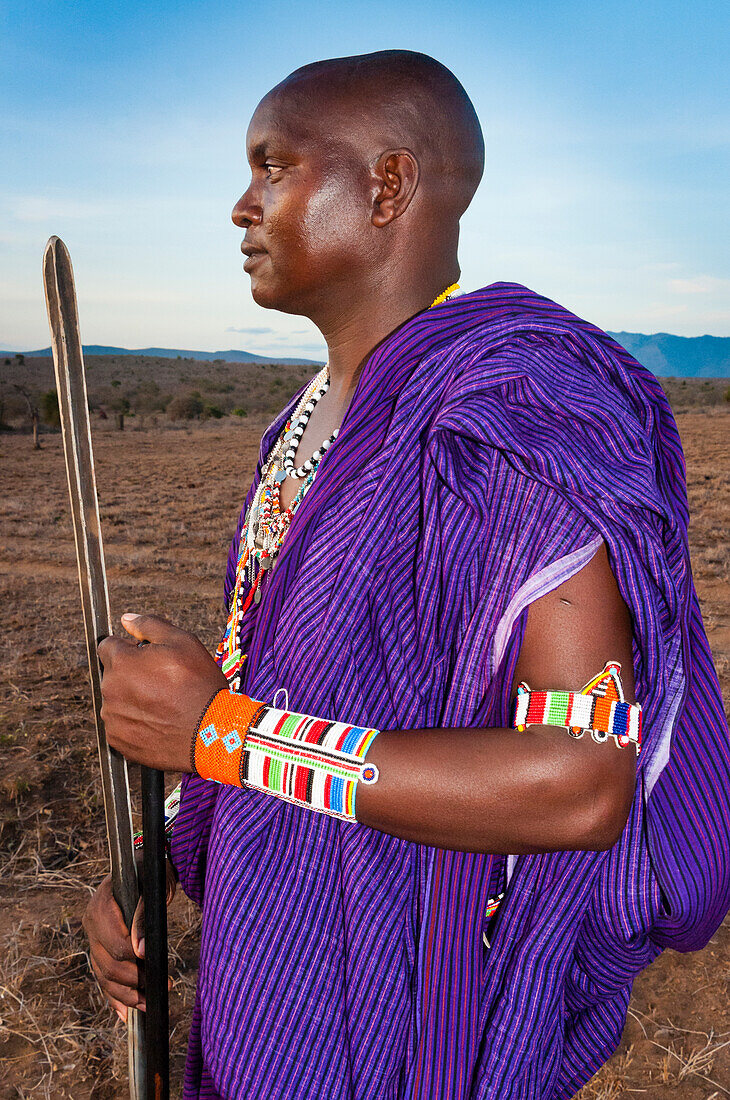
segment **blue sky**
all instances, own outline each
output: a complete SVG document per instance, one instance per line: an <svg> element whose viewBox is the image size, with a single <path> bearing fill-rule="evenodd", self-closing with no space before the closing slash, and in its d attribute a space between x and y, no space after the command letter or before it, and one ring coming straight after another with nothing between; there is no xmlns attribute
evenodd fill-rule
<svg viewBox="0 0 730 1100"><path fill-rule="evenodd" d="M44 243L53 232L65 238L75 265L84 343L207 349L243 348L261 353L319 355L323 345L310 323L254 306L241 265L240 233L230 222L230 209L248 182L243 139L250 114L265 91L298 65L324 57L402 46L431 53L453 69L472 96L486 133L486 176L462 227L462 285L466 290L501 279L523 282L609 330L730 335L730 129L728 61L730 6L723 0L708 2L522 2L305 2L96 2L36 2L0 4L0 59L3 88L0 131L0 348L31 349L49 343L40 272Z"/></svg>

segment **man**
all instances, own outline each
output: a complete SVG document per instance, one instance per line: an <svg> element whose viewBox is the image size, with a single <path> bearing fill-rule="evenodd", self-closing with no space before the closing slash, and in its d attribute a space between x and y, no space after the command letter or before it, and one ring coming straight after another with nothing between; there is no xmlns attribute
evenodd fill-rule
<svg viewBox="0 0 730 1100"><path fill-rule="evenodd" d="M670 411L656 381L602 332L520 286L504 284L441 302L457 279L458 223L482 175L484 144L473 107L453 74L423 54L392 51L308 65L277 86L258 106L246 137L252 180L233 212L257 303L313 319L328 343L328 368L269 427L229 559L226 592L230 618L217 665L194 637L153 616L124 617L133 640L102 642L107 737L130 759L185 774L171 862L184 888L204 909L200 972L184 1096L348 1100L570 1097L612 1051L620 1036L633 977L666 944L689 950L705 943L728 907L728 734L689 570L681 448ZM94 971L119 1013L144 1002L135 986L141 928L127 935L105 880L86 917ZM325 785L281 779L281 694L308 729L357 729L368 749L338 756ZM545 707L541 722L514 730L515 695L524 680L534 692L590 692L644 718L643 751L592 719L573 725ZM331 777L347 765L352 802L333 804Z"/></svg>

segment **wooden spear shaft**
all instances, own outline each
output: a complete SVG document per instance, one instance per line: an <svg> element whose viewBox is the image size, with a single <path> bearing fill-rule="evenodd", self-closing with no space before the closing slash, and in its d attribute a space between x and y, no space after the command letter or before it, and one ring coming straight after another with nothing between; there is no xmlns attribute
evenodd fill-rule
<svg viewBox="0 0 730 1100"><path fill-rule="evenodd" d="M101 668L97 652L99 641L113 632L112 627L97 498L84 366L73 274L69 253L61 239L51 237L44 252L44 281L52 344L77 559L110 857L113 892L129 929L140 893L134 856L127 765L122 755L108 745L101 716ZM144 767L142 781L145 876L145 991L147 1015L131 1009L128 1014L130 1100L167 1100L169 1089L169 1051L164 833L164 776Z"/></svg>

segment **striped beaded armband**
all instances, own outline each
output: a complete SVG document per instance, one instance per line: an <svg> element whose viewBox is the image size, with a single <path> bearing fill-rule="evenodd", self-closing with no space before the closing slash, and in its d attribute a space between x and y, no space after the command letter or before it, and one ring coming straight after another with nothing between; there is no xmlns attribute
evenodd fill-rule
<svg viewBox="0 0 730 1100"><path fill-rule="evenodd" d="M175 821L178 815L180 804L181 784L178 785L165 800L164 807L165 824L164 828L165 834L165 846L168 856L170 852L170 845L172 833ZM133 840L134 850L137 851L143 849L143 831L141 829L134 831Z"/></svg>
<svg viewBox="0 0 730 1100"><path fill-rule="evenodd" d="M363 760L379 730L278 709L224 689L215 695L199 722L192 748L192 768L204 778L237 786L249 786L297 804L347 820L355 820L355 797L358 783L374 784L379 777L377 767Z"/></svg>
<svg viewBox="0 0 730 1100"><path fill-rule="evenodd" d="M641 706L625 702L620 676L620 664L612 661L607 663L601 673L577 692L555 691L531 691L526 682L518 685L513 724L520 732L530 725L550 725L567 727L572 735L579 738L588 729L596 742L604 742L612 735L618 745L624 747L634 743L638 755L641 745Z"/></svg>

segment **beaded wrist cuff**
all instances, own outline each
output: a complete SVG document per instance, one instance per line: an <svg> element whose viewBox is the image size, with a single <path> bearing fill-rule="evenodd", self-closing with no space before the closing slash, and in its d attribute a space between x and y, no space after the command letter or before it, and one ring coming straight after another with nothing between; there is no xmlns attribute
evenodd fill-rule
<svg viewBox="0 0 730 1100"><path fill-rule="evenodd" d="M596 742L604 742L612 735L618 745L624 747L634 742L638 755L641 744L641 706L625 702L620 676L621 665L616 662L608 662L601 673L577 692L555 691L532 692L526 683L521 683L518 687L513 724L520 732L530 725L549 725L566 726L572 735L579 738L588 729Z"/></svg>
<svg viewBox="0 0 730 1100"><path fill-rule="evenodd" d="M165 845L168 856L170 855L170 843L174 824L178 814L180 805L181 784L178 785L165 801L164 805L165 825ZM143 849L143 833L141 829L135 831L133 837L133 843L135 851Z"/></svg>
<svg viewBox="0 0 730 1100"><path fill-rule="evenodd" d="M238 786L249 786L292 802L346 820L355 820L355 797L358 782L372 784L378 780L378 767L363 761L379 730L277 709L224 689L216 694L199 722L192 748L192 766L201 777Z"/></svg>

